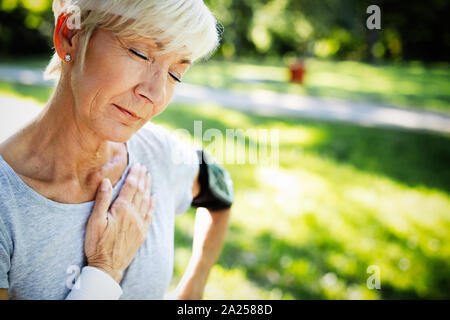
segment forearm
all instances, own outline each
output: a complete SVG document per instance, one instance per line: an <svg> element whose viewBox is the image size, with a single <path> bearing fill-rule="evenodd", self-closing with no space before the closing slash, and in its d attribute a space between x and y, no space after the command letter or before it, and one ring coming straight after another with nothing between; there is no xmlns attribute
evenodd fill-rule
<svg viewBox="0 0 450 320"><path fill-rule="evenodd" d="M180 291L179 299L200 299L202 296L204 287L205 287L210 270L217 260L220 254L226 236L231 209L218 210L214 211L202 208L198 208L196 215L192 256L188 266L178 287Z"/></svg>

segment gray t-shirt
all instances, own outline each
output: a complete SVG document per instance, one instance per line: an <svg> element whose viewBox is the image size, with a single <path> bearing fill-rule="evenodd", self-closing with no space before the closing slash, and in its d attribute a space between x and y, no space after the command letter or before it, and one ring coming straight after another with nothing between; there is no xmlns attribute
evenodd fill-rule
<svg viewBox="0 0 450 320"><path fill-rule="evenodd" d="M84 241L86 225L95 201L77 204L65 204L53 201L41 195L25 184L4 159L0 156L0 288L8 288L9 299L65 299L82 267L86 265L84 253ZM126 270L120 284L123 291L121 299L162 299L171 281L173 270L174 246L174 222L176 214L182 214L188 209L192 200L192 190L193 182L199 166L195 149L183 142L163 127L149 122L127 141L128 155L128 165L120 180L113 188L113 200L117 197L131 166L137 162L145 165L152 178L151 194L156 194L156 207L152 224L145 242L139 249L130 265Z"/></svg>

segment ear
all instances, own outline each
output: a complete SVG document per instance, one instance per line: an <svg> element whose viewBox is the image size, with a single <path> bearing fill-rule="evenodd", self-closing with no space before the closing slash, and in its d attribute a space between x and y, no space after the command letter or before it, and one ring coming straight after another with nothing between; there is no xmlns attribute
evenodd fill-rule
<svg viewBox="0 0 450 320"><path fill-rule="evenodd" d="M68 18L70 14L62 13L58 18L54 32L53 41L54 39L54 46L57 53L60 58L64 61L65 54L70 53L73 58L76 49L78 30L68 28L67 23Z"/></svg>

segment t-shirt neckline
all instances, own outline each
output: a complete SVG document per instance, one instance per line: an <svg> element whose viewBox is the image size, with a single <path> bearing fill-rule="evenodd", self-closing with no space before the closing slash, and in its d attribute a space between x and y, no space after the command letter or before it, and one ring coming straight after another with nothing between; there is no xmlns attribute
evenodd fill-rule
<svg viewBox="0 0 450 320"><path fill-rule="evenodd" d="M47 198L41 194L36 191L25 183L18 175L10 165L5 161L0 154L0 170L2 167L8 175L14 182L16 184L17 190L21 193L20 196L25 197L30 197L34 200L57 208L61 210L76 211L84 211L93 207L95 199L87 202L70 204L72 203L63 203L52 200ZM117 182L113 188L113 199L116 197L130 169L134 162L133 154L130 149L130 140L126 140L127 158L127 166L124 171L121 177Z"/></svg>

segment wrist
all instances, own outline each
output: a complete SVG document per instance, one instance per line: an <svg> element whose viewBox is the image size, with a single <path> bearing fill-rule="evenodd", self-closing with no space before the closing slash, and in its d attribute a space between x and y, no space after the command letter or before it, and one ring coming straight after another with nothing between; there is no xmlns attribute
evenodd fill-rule
<svg viewBox="0 0 450 320"><path fill-rule="evenodd" d="M177 300L201 300L203 297L203 290L194 290L190 288L182 287L184 288L178 288L176 291L176 292L175 296Z"/></svg>
<svg viewBox="0 0 450 320"><path fill-rule="evenodd" d="M200 268L199 269L197 264L195 267L192 263L186 270L175 291L177 292L178 299L202 299L202 298L207 281L209 272Z"/></svg>
<svg viewBox="0 0 450 320"><path fill-rule="evenodd" d="M202 299L204 291L205 284L197 278L184 276L178 284L174 291L177 299L182 300L198 300Z"/></svg>
<svg viewBox="0 0 450 320"><path fill-rule="evenodd" d="M114 269L107 265L93 262L89 263L88 262L88 266L96 268L106 273L112 278L119 284L123 276L123 271L114 270Z"/></svg>
<svg viewBox="0 0 450 320"><path fill-rule="evenodd" d="M118 300L122 294L122 290L119 284L108 274L101 270L95 267L87 266L82 268L82 270L75 284L66 298L66 300Z"/></svg>

